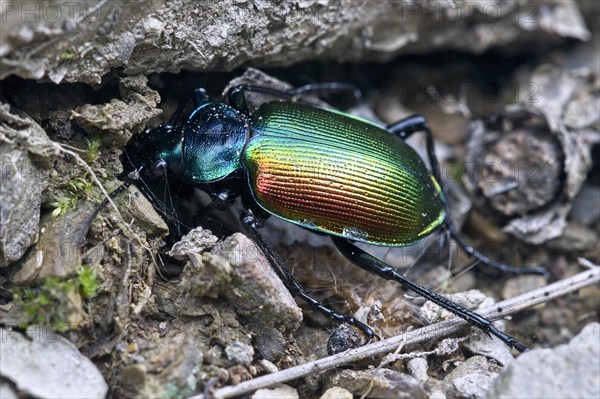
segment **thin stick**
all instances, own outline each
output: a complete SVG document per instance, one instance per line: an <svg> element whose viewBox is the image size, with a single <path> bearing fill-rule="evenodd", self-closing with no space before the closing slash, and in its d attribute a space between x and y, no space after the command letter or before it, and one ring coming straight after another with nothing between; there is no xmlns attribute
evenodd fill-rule
<svg viewBox="0 0 600 399"><path fill-rule="evenodd" d="M247 381L234 386L227 386L214 392L215 398L229 398L249 393L259 389L271 387L312 374L320 373L326 370L367 358L393 352L400 344L406 348L423 342L437 340L459 331L469 325L467 322L457 317L453 318L365 346L297 366ZM594 266L587 270L578 274L494 305L477 312L481 315L491 320L500 319L523 309L537 305L578 290L584 287L600 282L600 267ZM203 394L188 398L191 399L204 399Z"/></svg>
<svg viewBox="0 0 600 399"><path fill-rule="evenodd" d="M64 147L66 146L50 140L48 142L44 141L44 144L48 144L60 152L64 153L73 157L76 161L78 163L85 168L101 191L105 198L116 213L120 220L123 221L125 227L143 249L145 249L157 269L159 267L152 251L133 230L131 226L126 222L115 203L113 201L110 195L106 190L88 163L76 153Z"/></svg>

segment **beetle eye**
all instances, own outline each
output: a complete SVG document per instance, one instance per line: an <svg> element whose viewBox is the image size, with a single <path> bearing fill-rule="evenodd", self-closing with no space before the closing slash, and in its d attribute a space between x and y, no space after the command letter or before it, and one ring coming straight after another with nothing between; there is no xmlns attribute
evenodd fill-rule
<svg viewBox="0 0 600 399"><path fill-rule="evenodd" d="M155 161L151 161L149 167L151 174L157 177L165 177L167 173L167 164L165 160L161 159Z"/></svg>

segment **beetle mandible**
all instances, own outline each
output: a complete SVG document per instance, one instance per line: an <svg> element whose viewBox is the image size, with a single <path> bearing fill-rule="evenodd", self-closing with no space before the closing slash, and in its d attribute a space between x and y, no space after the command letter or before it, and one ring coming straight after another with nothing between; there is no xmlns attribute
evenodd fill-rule
<svg viewBox="0 0 600 399"><path fill-rule="evenodd" d="M342 83L310 84L287 92L257 85L242 84L229 89L223 101L211 101L204 89L197 89L181 104L167 123L133 138L126 147L127 157L139 173L146 177L175 178L192 184L210 194L212 200L202 215L214 209L225 209L241 196L244 207L240 220L291 293L332 319L355 326L366 333L368 343L375 335L369 326L354 318L336 312L310 296L296 280L259 231L265 217L273 215L308 229L331 235L334 244L346 258L366 271L401 284L522 352L528 349L524 344L496 328L490 321L452 301L406 278L394 268L357 247L353 242L390 246L404 246L414 244L436 231L445 230L465 252L482 262L505 272L547 274L542 267L515 267L490 259L463 241L449 219L431 132L424 117L416 115L384 127L351 115L298 101L299 95L322 90L355 90L354 86ZM424 132L431 170L404 140L416 132ZM245 96L248 92L274 95L282 100L265 102L253 113L249 112ZM196 107L183 123L178 123L188 102L193 99ZM123 186L133 183L131 178Z"/></svg>

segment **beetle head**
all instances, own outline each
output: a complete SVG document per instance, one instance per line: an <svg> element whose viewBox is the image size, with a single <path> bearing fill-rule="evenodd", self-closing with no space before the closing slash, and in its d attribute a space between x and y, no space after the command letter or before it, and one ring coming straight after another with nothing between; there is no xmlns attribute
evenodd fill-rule
<svg viewBox="0 0 600 399"><path fill-rule="evenodd" d="M141 134L136 135L126 144L123 161L127 170L127 163L134 169L139 170L141 174L146 177L153 178L172 176L177 178L183 176L182 137L182 131L181 127L175 127L168 125L162 125L153 129L148 129Z"/></svg>

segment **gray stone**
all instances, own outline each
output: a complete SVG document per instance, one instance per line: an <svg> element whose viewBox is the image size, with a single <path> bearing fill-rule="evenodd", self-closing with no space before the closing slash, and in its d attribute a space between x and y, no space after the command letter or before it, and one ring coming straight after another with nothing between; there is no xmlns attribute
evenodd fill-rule
<svg viewBox="0 0 600 399"><path fill-rule="evenodd" d="M298 399L299 397L297 390L287 385L281 385L272 389L260 389L255 392L251 397L253 399Z"/></svg>
<svg viewBox="0 0 600 399"><path fill-rule="evenodd" d="M587 226L592 225L600 216L600 187L589 184L585 184L575 198L573 202L573 207L569 215L570 217Z"/></svg>
<svg viewBox="0 0 600 399"><path fill-rule="evenodd" d="M574 223L568 223L565 228L561 236L548 241L546 245L553 250L557 251L573 253L585 253L585 251L592 251L592 253L596 253L598 246L598 234L596 230Z"/></svg>
<svg viewBox="0 0 600 399"><path fill-rule="evenodd" d="M254 354L254 350L252 346L246 344L239 341L234 341L226 346L225 351L227 357L232 363L242 365L248 365L252 362Z"/></svg>
<svg viewBox="0 0 600 399"><path fill-rule="evenodd" d="M490 398L545 398L552 397L575 398L600 398L600 323L590 323L568 344L558 346L552 349L535 349L523 354L503 370L486 396Z"/></svg>
<svg viewBox="0 0 600 399"><path fill-rule="evenodd" d="M468 359L457 367L444 379L443 388L446 396L453 398L480 398L484 396L491 386L501 369L499 365L490 361L486 358L482 356L475 356Z"/></svg>
<svg viewBox="0 0 600 399"><path fill-rule="evenodd" d="M353 397L352 393L345 389L338 387L333 387L324 392L324 394L318 399L352 399Z"/></svg>
<svg viewBox="0 0 600 399"><path fill-rule="evenodd" d="M217 243L218 239L210 230L206 230L201 227L196 227L183 237L179 242L175 243L167 254L179 260L185 260L190 253L201 253L207 249L212 248Z"/></svg>
<svg viewBox="0 0 600 399"><path fill-rule="evenodd" d="M345 389L357 396L365 395L366 398L388 398L392 399L399 398L423 399L427 397L425 390L415 378L407 374L384 368L379 369L361 370L343 370L338 372L330 377L326 384L326 388L333 387L340 387Z"/></svg>
<svg viewBox="0 0 600 399"><path fill-rule="evenodd" d="M114 201L126 221L134 217L138 225L143 228L148 235L161 237L168 235L168 227L165 222L148 200L137 187L131 185L125 193L116 197Z"/></svg>
<svg viewBox="0 0 600 399"><path fill-rule="evenodd" d="M0 377L12 381L16 386L20 393L41 398L104 398L108 391L108 386L94 364L87 358L82 355L72 343L48 329L37 326L32 326L27 331L27 337L18 332L0 328L1 339L0 352Z"/></svg>
<svg viewBox="0 0 600 399"><path fill-rule="evenodd" d="M433 50L450 49L480 53L490 48L505 45L512 49L522 46L531 46L531 42L567 37L585 40L590 36L576 3L541 0L534 5L501 1L477 2L420 2L405 1L355 2L311 1L281 2L274 6L264 1L231 0L218 2L199 2L188 0L141 2L119 0L90 4L63 2L43 2L30 6L19 2L7 3L2 11L4 34L0 38L0 79L13 74L30 79L49 79L56 83L61 81L99 83L103 74L123 66L126 74L148 74L152 72L177 72L183 69L199 71L214 70L230 70L242 65L286 65L315 59L384 61L400 54L420 53Z"/></svg>
<svg viewBox="0 0 600 399"><path fill-rule="evenodd" d="M46 277L65 277L71 275L81 264L81 248L87 232L87 223L94 208L93 204L85 202L56 219L49 216L44 217L41 223L41 233L38 241L27 254L23 262L22 267L14 276L14 282L24 283L35 281L41 281Z"/></svg>
<svg viewBox="0 0 600 399"><path fill-rule="evenodd" d="M286 353L285 348L285 339L282 333L275 328L271 327L272 328L263 328L258 331L255 340L255 344L260 354L267 360L272 362L276 362Z"/></svg>
<svg viewBox="0 0 600 399"><path fill-rule="evenodd" d="M246 318L255 326L283 328L287 331L296 331L302 319L302 312L282 282L275 273L262 253L251 240L242 234L236 233L213 247L210 252L198 254L192 246L182 245L178 251L178 256L187 255L190 259L183 272L180 285L181 291L193 297L201 297L205 296L216 298L222 294L234 308L237 314ZM182 251L186 247L188 252Z"/></svg>
<svg viewBox="0 0 600 399"><path fill-rule="evenodd" d="M0 268L20 259L29 247L37 240L40 218L41 193L48 185L48 169L44 162L44 158L50 156L50 151L43 149L41 143L50 141L41 127L30 118L23 114L16 115L14 110L10 110L8 104L0 104L0 255Z"/></svg>

